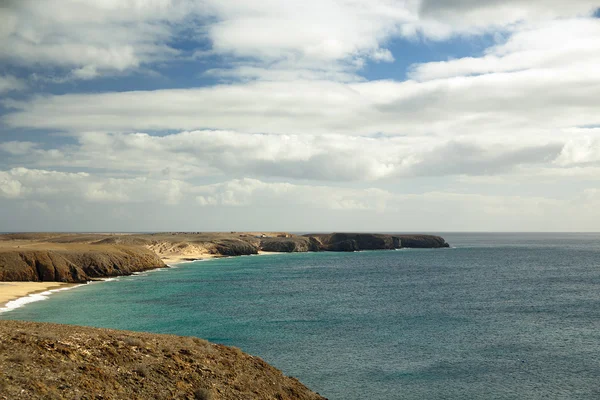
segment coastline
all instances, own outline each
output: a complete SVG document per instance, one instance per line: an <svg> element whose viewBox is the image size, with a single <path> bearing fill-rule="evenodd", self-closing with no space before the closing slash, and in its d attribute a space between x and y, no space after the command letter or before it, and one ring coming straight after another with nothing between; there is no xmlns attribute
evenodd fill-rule
<svg viewBox="0 0 600 400"><path fill-rule="evenodd" d="M198 261L203 261L207 260L232 257L232 256L217 254L211 254L202 253L198 254L176 255L172 255L165 257L161 257L161 259L166 265L170 266L174 266L178 264L188 263ZM282 252L271 252L259 250L257 254L250 254L253 255L263 255L286 254Z"/></svg>
<svg viewBox="0 0 600 400"><path fill-rule="evenodd" d="M33 302L45 300L51 294L84 285L85 283L40 282L39 282L0 281L0 313L7 312ZM228 258L228 256L209 254L201 254L193 256L185 255L161 258L168 267L173 267L182 264L213 259ZM259 251L257 255L263 255L282 254L284 253ZM132 275L140 275L152 271L160 270L163 268L157 268ZM112 278L102 278L93 280L90 282L102 282Z"/></svg>
<svg viewBox="0 0 600 400"><path fill-rule="evenodd" d="M43 300L50 294L55 292L70 289L81 285L79 284L57 282L0 282L0 313L5 312L31 302Z"/></svg>

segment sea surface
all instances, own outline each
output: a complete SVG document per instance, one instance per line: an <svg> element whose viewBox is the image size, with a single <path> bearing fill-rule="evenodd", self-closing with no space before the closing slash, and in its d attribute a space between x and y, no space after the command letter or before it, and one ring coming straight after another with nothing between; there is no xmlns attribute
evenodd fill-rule
<svg viewBox="0 0 600 400"><path fill-rule="evenodd" d="M600 399L600 234L447 234L442 234L454 248L431 250L407 250L348 253L307 253L241 257L181 264L175 268L79 287L1 314L0 318L45 321L195 336L236 347L262 358L332 400L379 399Z"/></svg>

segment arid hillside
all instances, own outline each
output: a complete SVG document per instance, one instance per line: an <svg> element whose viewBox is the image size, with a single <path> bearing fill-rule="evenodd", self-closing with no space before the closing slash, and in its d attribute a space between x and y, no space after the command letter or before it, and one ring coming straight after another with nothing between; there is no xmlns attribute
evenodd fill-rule
<svg viewBox="0 0 600 400"><path fill-rule="evenodd" d="M203 339L52 324L14 321L0 321L0 399L163 399L228 400L239 399L324 400L322 396L312 392L297 380L286 376L259 358L244 353L238 349L210 343Z"/></svg>

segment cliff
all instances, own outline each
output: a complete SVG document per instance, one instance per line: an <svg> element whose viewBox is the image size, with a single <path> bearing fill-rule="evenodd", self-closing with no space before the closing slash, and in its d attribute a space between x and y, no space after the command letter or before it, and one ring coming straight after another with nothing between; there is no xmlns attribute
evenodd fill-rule
<svg viewBox="0 0 600 400"><path fill-rule="evenodd" d="M0 281L29 281L40 282L49 281L79 283L88 281L94 278L98 278L132 274L132 273L166 266L160 258L153 252L141 247L109 246L72 246L72 248L54 250L22 249L4 250L0 251Z"/></svg>
<svg viewBox="0 0 600 400"><path fill-rule="evenodd" d="M391 235L379 234L357 233L334 233L332 234L325 234L309 235L309 237L315 237L322 245L322 249L326 251L348 251L371 250L386 250L400 248L402 244L399 238Z"/></svg>
<svg viewBox="0 0 600 400"><path fill-rule="evenodd" d="M164 399L169 398L207 400L261 399L298 400L326 400L321 396L312 392L297 380L286 376L259 358L243 353L238 349L210 343L202 339L52 324L14 321L0 321L0 399L24 398L29 399Z"/></svg>
<svg viewBox="0 0 600 400"><path fill-rule="evenodd" d="M260 250L267 252L310 252L322 251L322 245L317 239L310 237L294 236L292 237L283 238L279 237L262 239L260 243Z"/></svg>
<svg viewBox="0 0 600 400"><path fill-rule="evenodd" d="M299 237L293 236L286 238L265 238L261 240L260 247L263 251L286 252L325 251L336 251L347 252L365 250L389 250L401 248L437 248L450 247L442 237L430 235L402 235L359 233L333 233L331 234L310 234Z"/></svg>
<svg viewBox="0 0 600 400"><path fill-rule="evenodd" d="M439 236L429 235L413 234L415 235L395 235L400 239L403 248L447 248L451 246L445 241L445 239Z"/></svg>

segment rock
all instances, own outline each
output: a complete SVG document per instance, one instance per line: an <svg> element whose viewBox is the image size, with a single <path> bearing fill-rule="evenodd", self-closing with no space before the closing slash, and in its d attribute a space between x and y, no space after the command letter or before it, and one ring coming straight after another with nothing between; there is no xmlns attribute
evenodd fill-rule
<svg viewBox="0 0 600 400"><path fill-rule="evenodd" d="M283 252L287 253L296 252L303 252L312 251L311 248L314 248L314 246L310 239L305 237L290 237L286 238L276 237L270 238L263 238L260 243L260 250L268 252Z"/></svg>
<svg viewBox="0 0 600 400"><path fill-rule="evenodd" d="M43 282L50 281L76 283L82 283L94 278L98 278L125 275L166 266L155 253L143 248L125 247L116 245L105 248L95 248L75 250L26 250L4 251L0 252L0 281L26 281Z"/></svg>
<svg viewBox="0 0 600 400"><path fill-rule="evenodd" d="M450 247L448 243L443 238L439 236L429 235L424 235L419 234L415 235L396 235L401 241L402 247L409 248L446 248Z"/></svg>

